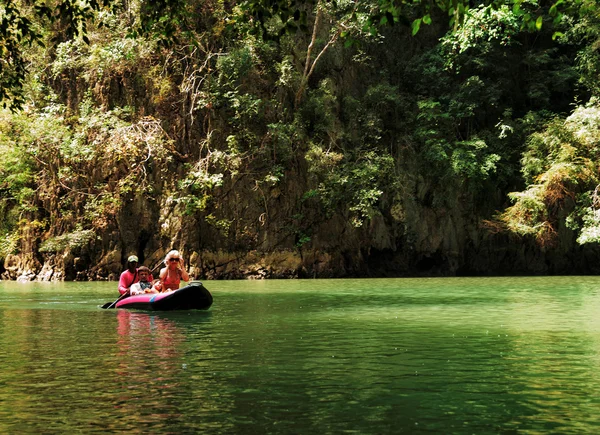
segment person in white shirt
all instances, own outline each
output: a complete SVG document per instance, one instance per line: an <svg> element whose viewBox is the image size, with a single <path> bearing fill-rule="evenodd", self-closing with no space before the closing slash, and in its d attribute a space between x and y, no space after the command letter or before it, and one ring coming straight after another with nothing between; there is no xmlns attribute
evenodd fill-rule
<svg viewBox="0 0 600 435"><path fill-rule="evenodd" d="M131 285L130 289L130 293L133 297L133 295L148 293L158 293L158 290L154 289L152 283L149 279L151 272L149 268L145 266L142 266L138 268L139 281Z"/></svg>

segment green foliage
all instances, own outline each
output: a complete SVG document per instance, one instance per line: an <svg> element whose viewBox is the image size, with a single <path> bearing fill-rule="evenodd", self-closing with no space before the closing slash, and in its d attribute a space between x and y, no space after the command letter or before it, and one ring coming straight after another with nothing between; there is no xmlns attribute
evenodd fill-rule
<svg viewBox="0 0 600 435"><path fill-rule="evenodd" d="M344 123L345 131L344 139L350 143L349 148L353 148L362 144L369 144L373 146L393 140L394 132L400 131L410 123L414 106L410 98L400 93L399 88L384 82L369 87L362 98L358 99L347 95L343 100L341 118ZM336 101L332 100L331 106L335 108ZM339 116L334 111L333 116ZM334 122L330 123L335 126Z"/></svg>
<svg viewBox="0 0 600 435"><path fill-rule="evenodd" d="M264 147L265 158L269 157L272 158L273 162L278 162L281 164L278 164L273 172L281 174L283 172L281 163L285 164L290 162L293 158L297 143L301 140L301 136L298 132L298 126L294 124L281 121L277 123L268 124L268 143L269 147Z"/></svg>
<svg viewBox="0 0 600 435"><path fill-rule="evenodd" d="M579 244L594 243L600 243L600 210L597 203L594 207L588 207L584 209L584 213L578 218L581 222L581 227L577 241Z"/></svg>
<svg viewBox="0 0 600 435"><path fill-rule="evenodd" d="M507 5L496 9L482 5L467 12L462 26L454 32L450 32L441 40L441 44L446 54L449 66L455 66L454 57L471 50L476 50L480 55L489 52L495 44L502 46L509 46L518 43L517 35L520 30L520 18L512 12Z"/></svg>
<svg viewBox="0 0 600 435"><path fill-rule="evenodd" d="M543 132L535 132L529 137L526 150L523 155L522 161L522 171L526 183L531 184L537 181L540 175L548 171L553 164L568 162L574 159L576 150L573 145L576 141L572 131L565 128L564 121L559 118L552 120Z"/></svg>
<svg viewBox="0 0 600 435"><path fill-rule="evenodd" d="M251 18L253 33L257 33L266 38L277 38L286 33L294 33L299 30L307 32L306 5L310 9L317 7L328 7L334 11L345 11L349 17L348 22L362 21L363 30L374 35L381 26L391 26L399 22L410 22L411 32L414 37L420 30L422 24L430 25L435 12L441 11L449 17L449 27L459 28L468 19L471 5L469 1L455 0L377 0L365 3L365 13L359 9L360 3L341 0L335 1L316 1L302 2L298 0L246 0L241 4L245 14ZM508 0L490 0L483 2L483 5L494 11L504 8L521 19L521 27L533 31L541 29L544 22L555 24L560 23L565 14L576 14L581 9L590 9L585 4L594 3L588 0L557 1L544 11L540 10L538 1ZM348 3L354 7L348 9Z"/></svg>
<svg viewBox="0 0 600 435"><path fill-rule="evenodd" d="M589 199L597 196L597 187L600 182L598 159L600 155L600 109L594 101L587 106L577 108L571 116L564 121L558 119L552 120L544 130L531 135L522 161L523 173L526 180L532 184L524 191L510 194L514 204L499 216L509 229L519 234L532 234L542 243L552 243L556 235L561 212L566 211L569 216L565 222L569 228L579 232L578 243L595 242L598 231L598 212L600 202Z"/></svg>
<svg viewBox="0 0 600 435"><path fill-rule="evenodd" d="M368 88L364 94L358 98L349 95L344 97L341 105L332 82L324 79L315 90L310 90L297 115L297 124L303 127L311 141L305 158L308 162L312 188L304 194L304 201L313 198L318 199L326 216L339 213L353 225L359 227L381 211L381 201L385 194L396 190L396 160L386 145L395 132L403 126L398 121L411 106L400 93L398 88L387 83L376 84Z"/></svg>
<svg viewBox="0 0 600 435"><path fill-rule="evenodd" d="M5 108L9 107L13 110L19 109L24 103L23 88L28 67L28 61L25 50L33 45L44 46L44 36L40 25L48 21L57 28L57 38L72 39L80 34L87 43L87 23L94 17L94 12L108 7L110 2L106 0L89 0L85 1L63 0L48 4L44 1L23 2L8 0L0 4L0 57L3 61L0 68L0 100Z"/></svg>
<svg viewBox="0 0 600 435"><path fill-rule="evenodd" d="M501 95L495 86L490 86L478 75L474 75L467 78L455 89L448 103L448 112L451 117L459 122L464 120L468 123L471 120L477 120L479 112L484 105L496 106L501 104Z"/></svg>
<svg viewBox="0 0 600 435"><path fill-rule="evenodd" d="M14 116L15 122L11 122L12 117L5 112L0 112L0 190L5 191L4 199L10 198L17 199L27 196L21 193L23 189L32 187L34 179L34 162L31 155L28 153L26 148L16 146L14 137L20 135L25 127L26 118ZM19 204L24 204L20 200Z"/></svg>
<svg viewBox="0 0 600 435"><path fill-rule="evenodd" d="M52 72L54 78L69 70L84 71L83 77L89 82L93 83L114 75L121 75L128 71L136 70L148 57L152 56L155 46L141 39L133 39L122 36L100 44L96 43L87 44L81 39L70 40L59 44L56 48L56 58L52 64Z"/></svg>
<svg viewBox="0 0 600 435"><path fill-rule="evenodd" d="M41 213L49 218L48 223L54 228L61 227L67 229L83 223L92 229L105 229L119 212L125 199L143 193L151 187L147 175L154 165L168 160L167 142L160 125L150 118L144 118L134 123L123 121L131 115L127 110L101 111L87 98L80 106L80 116L76 121L65 116L66 108L59 104L49 104L40 112L33 111L6 118L0 137L0 147L4 149L0 162L0 182L6 188L0 194L0 200L7 204L5 210L17 215L24 213ZM61 238L45 247L60 246ZM18 223L13 218L13 223L6 228L10 231Z"/></svg>
<svg viewBox="0 0 600 435"><path fill-rule="evenodd" d="M291 33L299 30L308 31L306 9L313 8L315 1L285 0L274 1L266 0L246 0L241 3L241 8L244 13L242 16L251 23L249 30L252 34L259 35L266 39L270 39L281 36L287 32Z"/></svg>
<svg viewBox="0 0 600 435"><path fill-rule="evenodd" d="M219 142L214 144L207 140L197 162L188 168L185 178L178 183L179 190L176 200L185 206L184 213L190 215L198 213L204 214L205 221L211 214L215 189L239 174L240 167L251 173L255 183L273 186L284 178L285 167L294 156L294 148L298 141L297 126L284 121L277 116L269 118L264 112L276 104L265 91L256 86L256 82L264 79L272 71L266 65L272 60L273 52L269 46L253 39L244 41L243 45L232 47L227 53L218 56L213 69L204 76L205 85L202 90L196 107L201 108L210 107L223 122ZM220 222L221 218L213 217L210 223ZM227 232L223 226L214 224L223 232Z"/></svg>
<svg viewBox="0 0 600 435"><path fill-rule="evenodd" d="M548 222L547 211L543 198L543 186L537 185L531 187L523 192L514 192L509 195L514 204L510 207L501 215L501 219L505 222L509 230L521 235L532 235L540 241L546 241L548 235L554 231Z"/></svg>
<svg viewBox="0 0 600 435"><path fill-rule="evenodd" d="M308 96L299 109L298 114L298 121L302 124L308 135L324 139L335 130L336 110L337 98L331 87L331 82L325 80L320 83L318 88L309 92Z"/></svg>
<svg viewBox="0 0 600 435"><path fill-rule="evenodd" d="M216 218L213 214L210 214L205 217L205 221L210 225L216 228L224 237L228 237L231 225L234 222L226 219L220 219Z"/></svg>
<svg viewBox="0 0 600 435"><path fill-rule="evenodd" d="M519 5L519 12L504 6L493 8L480 6L466 11L462 25L442 38L440 45L411 60L409 66L410 78L416 82L415 90L422 95L416 117L414 134L422 160L423 171L428 171L434 179L443 180L441 184L451 192L465 186L482 201L487 201L485 191L515 184L521 164L534 164L533 160L520 159L526 137L543 122L547 109L563 113L571 109L572 98L564 98L572 93L576 80L572 54L566 55L567 47L551 41L552 27L547 25L531 36L525 12L530 13L534 5ZM452 198L447 192L436 197ZM538 184L529 178L529 184Z"/></svg>
<svg viewBox="0 0 600 435"><path fill-rule="evenodd" d="M586 13L581 15L581 19L573 22L571 27L564 37L565 40L580 44L581 48L578 53L577 58L577 66L579 74L578 81L596 97L600 97L600 84L598 80L600 73L600 54L598 50L598 45L600 42L600 12L595 4Z"/></svg>
<svg viewBox="0 0 600 435"><path fill-rule="evenodd" d="M84 220L95 228L101 230L109 227L112 222L112 219L117 215L123 204L122 198L118 197L110 196L107 194L98 195L92 196L86 199L83 207L84 215ZM68 201L64 207L66 210L70 210L70 205Z"/></svg>
<svg viewBox="0 0 600 435"><path fill-rule="evenodd" d="M455 174L462 178L473 180L485 180L496 171L496 165L500 159L499 155L487 152L488 146L483 140L475 138L468 141L461 141L456 143L451 156L451 165Z"/></svg>
<svg viewBox="0 0 600 435"><path fill-rule="evenodd" d="M42 243L40 247L40 252L48 252L55 253L75 250L84 247L96 239L96 235L94 231L90 230L83 230L79 229L70 233L63 234L59 236L49 238Z"/></svg>
<svg viewBox="0 0 600 435"><path fill-rule="evenodd" d="M581 233L580 241L593 241L597 204L592 198L597 176L597 106L581 107L565 122L561 117L572 105L576 78L595 92L598 59L594 44L598 28L566 34L553 44L550 33L559 28L562 6L510 0L495 7L474 7L464 1L281 1L251 0L240 2L133 1L109 11L96 4L76 3L86 10L85 37L62 36L63 26L49 26L43 17L32 22L49 49L24 52L35 69L27 79L28 101L22 114L2 116L0 128L0 234L7 234L1 252L19 250L18 222L35 221L43 252L57 252L85 244L84 235L113 232L129 201L141 197L179 206L174 211L197 217L231 241L266 216L281 202L284 225L298 248L312 241L314 221L333 214L360 228L378 213L401 215L397 202L391 211L390 197L409 202L414 193L400 181L417 179L447 206L464 199L465 208L485 195L499 208L496 198L521 186L520 171L527 185L511 196L514 203L503 216L510 230L544 239L558 229L565 213L570 213L569 225ZM256 197L242 199L265 210L248 207L245 217L228 204L241 186ZM437 21L441 9L457 26L437 43L445 27ZM560 114L543 131L530 134L547 116L548 109ZM571 63L580 43L579 76ZM377 37L378 27L402 23ZM306 192L293 211L293 198L300 190ZM19 8L24 17L38 13ZM257 24L264 32L249 32Z"/></svg>
<svg viewBox="0 0 600 435"><path fill-rule="evenodd" d="M182 33L188 33L192 25L190 22L190 12L186 8L186 2L182 0L152 0L152 1L140 1L140 11L139 28L134 28L132 34L135 35L152 35L154 39L164 45L169 46L176 42L178 36Z"/></svg>
<svg viewBox="0 0 600 435"><path fill-rule="evenodd" d="M22 51L22 46L32 44L41 40L41 34L34 28L26 11L19 9L18 5L11 2L0 4L0 57L2 61L0 69L0 100L5 108L10 107L15 109L25 103L21 91L25 78L26 64Z"/></svg>
<svg viewBox="0 0 600 435"><path fill-rule="evenodd" d="M457 122L450 112L445 111L441 103L430 100L419 101L418 127L415 133L415 137L419 138L423 144L421 153L425 165L430 165L434 170L434 174L442 178L448 178L468 181L472 185L479 185L496 171L496 164L502 159L498 154L491 152L485 141L474 136L468 140L457 140L451 136L453 123Z"/></svg>
<svg viewBox="0 0 600 435"><path fill-rule="evenodd" d="M89 42L88 25L94 23L100 27L111 22L104 17L108 11L123 11L129 15L136 15L128 21L131 36L148 36L160 45L171 46L184 39L196 44L197 30L202 31L201 26L210 16L218 22L214 27L214 36L220 35L225 29L244 28L244 34L252 34L267 39L278 39L285 34L309 31L310 17L317 9L326 10L336 23L341 23L338 33L347 38L353 33L352 29L360 29L365 34L376 35L379 27L405 21L412 21L412 34L418 34L422 24L432 24L433 10L441 10L450 17L450 26L457 28L470 18L470 3L464 0L398 0L376 0L368 2L331 1L267 0L244 0L230 11L225 11L228 5L216 0L199 3L174 0L141 1L126 4L109 0L90 0L84 1L64 0L49 4L42 0L23 3L11 0L4 3L0 10L0 44L3 48L2 58L9 60L0 71L0 101L16 109L24 104L22 89L27 69L27 62L23 55L23 46L35 44L43 45L43 38L38 26L49 22L56 30L55 40L65 42L80 36L85 43ZM508 10L504 3L513 4L512 16L519 17L522 27L532 30L540 30L545 22L556 24L561 22L565 15L590 14L594 9L589 0L557 1L545 10L540 10L537 1L525 2L521 0L487 0L483 5L491 5L489 15ZM354 41L349 37L350 46Z"/></svg>
<svg viewBox="0 0 600 435"><path fill-rule="evenodd" d="M297 241L295 244L296 247L300 249L301 248L306 244L310 243L312 239L310 236L302 232L299 232L297 236Z"/></svg>
<svg viewBox="0 0 600 435"><path fill-rule="evenodd" d="M19 231L15 229L11 232L7 232L0 236L0 258L5 258L9 255L17 253L20 239Z"/></svg>
<svg viewBox="0 0 600 435"><path fill-rule="evenodd" d="M249 74L254 66L255 60L251 47L245 46L233 50L229 53L218 58L216 66L219 72L218 79L219 89L235 89L242 84L242 80Z"/></svg>
<svg viewBox="0 0 600 435"><path fill-rule="evenodd" d="M571 101L564 97L572 92L577 76L573 63L574 57L564 49L571 42L564 40L551 42L552 29L545 27L531 35L524 23L526 13L517 13L507 7L493 8L481 6L467 12L464 24L456 31L447 33L441 40L441 54L445 60L445 68L461 78L460 92L455 92L456 86L450 87L446 99L460 103L457 108L467 115L467 109L471 111L468 128L478 127L472 123L482 124L489 116L498 118L508 103L515 115L522 116L526 111L552 107L555 112L569 112ZM535 9L536 5L523 3L519 7Z"/></svg>
<svg viewBox="0 0 600 435"><path fill-rule="evenodd" d="M251 47L247 46L233 50L229 53L219 57L216 63L216 78L210 77L207 92L204 98L209 101L214 109L219 110L228 118L229 125L237 130L235 135L231 135L230 146L238 152L243 152L255 146L257 140L255 131L256 127L261 125L264 103L262 99L253 92L247 90L252 76L257 74L256 70L258 61Z"/></svg>
<svg viewBox="0 0 600 435"><path fill-rule="evenodd" d="M207 160L200 163L193 168L189 168L186 177L179 181L178 185L180 192L177 201L185 205L185 214L190 215L200 212L205 211L212 197L211 193L216 187L220 187L223 182L223 173L210 174L207 169Z"/></svg>
<svg viewBox="0 0 600 435"><path fill-rule="evenodd" d="M0 248L0 255L3 259L7 254L15 253L18 248L21 233L23 216L36 211L35 171L36 164L30 148L21 146L16 138L22 137L29 126L26 117L15 115L11 116L3 110L0 114L0 230L3 236Z"/></svg>
<svg viewBox="0 0 600 435"><path fill-rule="evenodd" d="M383 194L393 183L393 176L395 165L394 160L391 156L370 151L359 156L354 160L346 160L343 155L327 151L313 144L306 155L306 159L309 163L311 172L319 182L316 191L325 208L326 213L330 215L339 210L344 210L349 213L349 220L354 226L359 227L363 225L365 221L373 217L378 212L377 205Z"/></svg>

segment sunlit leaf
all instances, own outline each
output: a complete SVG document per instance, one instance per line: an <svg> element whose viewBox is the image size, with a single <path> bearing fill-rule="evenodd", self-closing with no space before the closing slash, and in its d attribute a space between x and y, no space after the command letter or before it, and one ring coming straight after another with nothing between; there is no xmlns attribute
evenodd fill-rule
<svg viewBox="0 0 600 435"><path fill-rule="evenodd" d="M412 34L413 36L417 34L419 32L422 20L422 19L418 18L420 19L415 19L412 23Z"/></svg>

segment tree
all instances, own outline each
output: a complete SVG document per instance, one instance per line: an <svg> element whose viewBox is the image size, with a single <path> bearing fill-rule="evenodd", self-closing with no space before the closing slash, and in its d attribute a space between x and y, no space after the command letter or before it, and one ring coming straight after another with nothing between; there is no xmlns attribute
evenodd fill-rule
<svg viewBox="0 0 600 435"><path fill-rule="evenodd" d="M27 71L27 62L24 56L24 49L35 44L44 46L42 30L43 25L55 25L61 38L67 40L81 34L86 42L87 22L94 17L94 12L111 6L111 0L90 0L86 1L68 0L48 3L42 0L31 2L4 0L0 6L0 51L2 55L0 59L0 101L4 107L9 107L14 110L20 108L24 102L23 95L23 85Z"/></svg>
<svg viewBox="0 0 600 435"><path fill-rule="evenodd" d="M3 106L16 110L23 105L23 85L27 69L23 49L34 44L43 44L42 29L54 24L62 40L67 40L75 36L81 36L86 40L87 23L94 17L95 12L108 8L123 7L123 3L115 0L36 0L32 1L4 0L0 5L0 98ZM450 24L456 28L460 25L471 4L470 0L375 0L355 3L364 10L366 15L360 15L354 7L339 24L325 49L343 35L345 25L351 22L361 24L363 30L375 34L379 26L390 25L401 22L411 22L413 35L417 33L422 24L431 24L433 11L439 10L450 16ZM324 4L328 4L333 11L348 10L349 1L341 0L244 0L239 2L230 2L244 10L257 31L275 38L287 32L308 31L307 11L316 11L313 30L317 29ZM173 37L177 28L185 28L185 2L181 0L140 0L140 17L131 33L161 32L166 42ZM594 8L594 0L558 0L547 8L534 0L526 3L521 0L482 0L483 4L496 8L504 4L512 5L513 12L521 16L523 25L532 30L539 30L545 21L559 23L564 14L576 14L579 10ZM311 60L309 50L301 87L299 91L300 99L306 81L319 57ZM273 19L278 20L278 24L273 25Z"/></svg>

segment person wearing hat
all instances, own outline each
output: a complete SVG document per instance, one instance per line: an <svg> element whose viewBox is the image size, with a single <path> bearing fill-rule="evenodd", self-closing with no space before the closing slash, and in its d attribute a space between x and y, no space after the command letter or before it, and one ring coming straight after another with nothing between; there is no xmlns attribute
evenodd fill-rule
<svg viewBox="0 0 600 435"><path fill-rule="evenodd" d="M119 284L118 289L120 294L123 295L126 293L129 293L131 285L139 281L138 270L138 257L134 255L128 256L127 265L127 269L120 276ZM148 279L151 281L153 280L151 273Z"/></svg>

